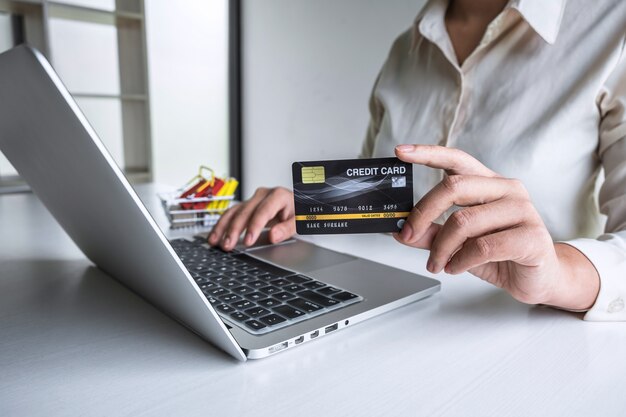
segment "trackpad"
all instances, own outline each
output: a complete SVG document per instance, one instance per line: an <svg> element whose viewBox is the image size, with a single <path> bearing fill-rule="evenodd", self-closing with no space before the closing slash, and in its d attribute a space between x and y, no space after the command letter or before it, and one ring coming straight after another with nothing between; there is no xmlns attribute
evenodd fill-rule
<svg viewBox="0 0 626 417"><path fill-rule="evenodd" d="M256 248L246 251L248 255L264 260L282 267L304 273L308 273L323 268L351 261L358 258L352 256L325 249L303 241L296 240L291 242L287 243Z"/></svg>

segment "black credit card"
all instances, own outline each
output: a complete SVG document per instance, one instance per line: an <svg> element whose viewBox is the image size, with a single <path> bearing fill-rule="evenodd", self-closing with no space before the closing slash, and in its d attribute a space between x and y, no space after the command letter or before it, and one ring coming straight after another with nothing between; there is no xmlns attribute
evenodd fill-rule
<svg viewBox="0 0 626 417"><path fill-rule="evenodd" d="M394 158L364 159L294 162L292 168L297 234L333 234L398 232L413 207L413 184L412 165Z"/></svg>

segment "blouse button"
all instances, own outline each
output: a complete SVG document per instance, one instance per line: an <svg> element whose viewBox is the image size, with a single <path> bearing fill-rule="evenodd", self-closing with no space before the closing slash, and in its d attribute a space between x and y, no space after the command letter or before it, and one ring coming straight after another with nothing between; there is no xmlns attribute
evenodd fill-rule
<svg viewBox="0 0 626 417"><path fill-rule="evenodd" d="M624 308L624 302L622 298L618 296L618 298L614 300L609 304L608 308L608 312L610 313L614 313L621 312Z"/></svg>

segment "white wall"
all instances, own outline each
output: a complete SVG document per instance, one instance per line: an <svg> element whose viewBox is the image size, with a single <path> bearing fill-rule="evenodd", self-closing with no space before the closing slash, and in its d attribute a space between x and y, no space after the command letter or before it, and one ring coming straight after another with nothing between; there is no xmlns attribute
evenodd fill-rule
<svg viewBox="0 0 626 417"><path fill-rule="evenodd" d="M228 148L227 63L228 29L227 0L184 0L173 2L169 0L150 0L145 2L146 13L150 93L151 97L153 160L154 178L156 182L177 186L182 184L196 173L199 165L204 164L213 168L219 176L228 172Z"/></svg>
<svg viewBox="0 0 626 417"><path fill-rule="evenodd" d="M245 0L243 4L243 130L244 196L248 196L260 185L280 185L291 186L291 162L299 160L307 160L358 157L368 121L367 103L373 83L395 37L411 25L424 0Z"/></svg>

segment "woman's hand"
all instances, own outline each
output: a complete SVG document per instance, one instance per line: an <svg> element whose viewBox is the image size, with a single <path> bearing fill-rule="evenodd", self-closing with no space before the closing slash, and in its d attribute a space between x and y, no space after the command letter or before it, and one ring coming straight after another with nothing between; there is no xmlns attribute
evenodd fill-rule
<svg viewBox="0 0 626 417"><path fill-rule="evenodd" d="M236 245L240 236L245 230L246 234L243 241L244 245L249 246L255 242L264 228L270 225L269 238L273 244L289 238L295 233L295 214L293 195L288 189L281 187L273 188L259 188L250 199L232 207L223 214L209 235L209 244L213 246L219 245L223 250L232 250Z"/></svg>
<svg viewBox="0 0 626 417"><path fill-rule="evenodd" d="M589 259L570 245L554 243L540 216L531 202L528 192L520 181L502 177L481 164L478 160L459 150L439 146L401 145L396 148L396 155L403 161L445 170L447 176L415 205L400 233L395 235L398 241L407 245L431 250L426 269L433 273L444 271L451 274L458 274L467 271L507 291L517 300L532 304L542 303L570 309L587 309L593 304L599 289L599 276ZM433 222L454 205L459 207L442 226Z"/></svg>

